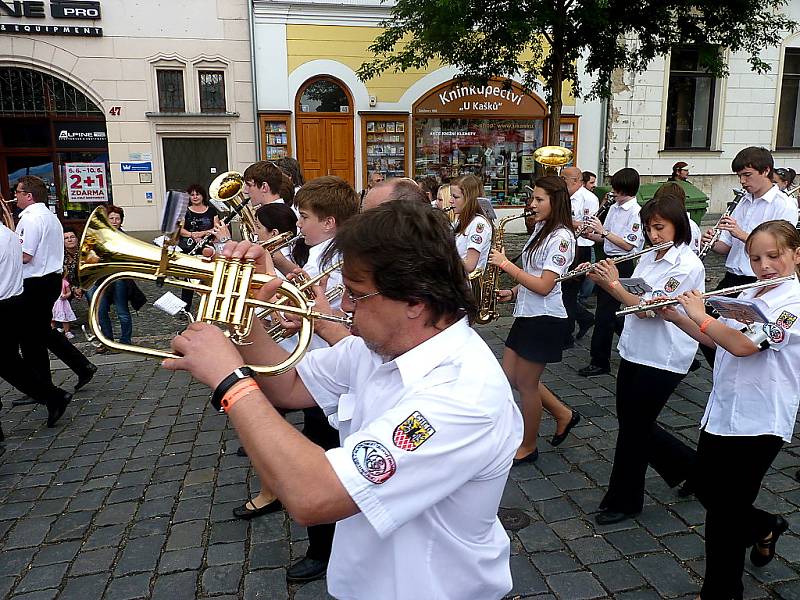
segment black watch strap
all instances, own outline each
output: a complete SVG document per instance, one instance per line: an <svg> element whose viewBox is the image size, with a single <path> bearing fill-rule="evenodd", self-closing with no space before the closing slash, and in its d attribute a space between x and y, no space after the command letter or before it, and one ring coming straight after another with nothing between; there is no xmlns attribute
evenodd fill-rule
<svg viewBox="0 0 800 600"><path fill-rule="evenodd" d="M241 380L252 377L256 374L252 369L246 366L244 366L234 370L230 375L223 379L213 392L210 399L212 405L217 411L221 411L221 400L231 387Z"/></svg>

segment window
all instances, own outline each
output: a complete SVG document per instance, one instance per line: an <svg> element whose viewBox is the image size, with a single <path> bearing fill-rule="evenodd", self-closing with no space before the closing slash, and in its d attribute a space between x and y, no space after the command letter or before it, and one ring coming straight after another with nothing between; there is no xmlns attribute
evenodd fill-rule
<svg viewBox="0 0 800 600"><path fill-rule="evenodd" d="M340 112L345 113L349 112L349 102L347 94L337 83L327 80L317 80L309 85L303 92L300 99L300 112L308 113L319 112Z"/></svg>
<svg viewBox="0 0 800 600"><path fill-rule="evenodd" d="M792 148L800 146L800 122L798 122L798 105L800 105L800 48L790 48L785 51L783 75L779 111L776 147L781 148Z"/></svg>
<svg viewBox="0 0 800 600"><path fill-rule="evenodd" d="M225 96L224 73L221 71L199 71L200 108L201 112L226 112L226 107Z"/></svg>
<svg viewBox="0 0 800 600"><path fill-rule="evenodd" d="M157 76L159 112L172 113L185 112L185 107L183 77L183 70L177 70L157 69Z"/></svg>
<svg viewBox="0 0 800 600"><path fill-rule="evenodd" d="M711 141L716 84L716 80L701 64L702 53L710 50L697 47L677 47L672 49L668 92L665 149L710 149Z"/></svg>

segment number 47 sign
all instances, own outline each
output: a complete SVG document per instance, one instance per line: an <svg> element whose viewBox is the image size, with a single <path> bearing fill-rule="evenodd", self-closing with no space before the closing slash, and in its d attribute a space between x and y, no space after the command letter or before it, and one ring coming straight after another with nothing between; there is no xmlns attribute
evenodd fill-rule
<svg viewBox="0 0 800 600"><path fill-rule="evenodd" d="M108 198L105 163L65 163L68 202L106 202Z"/></svg>

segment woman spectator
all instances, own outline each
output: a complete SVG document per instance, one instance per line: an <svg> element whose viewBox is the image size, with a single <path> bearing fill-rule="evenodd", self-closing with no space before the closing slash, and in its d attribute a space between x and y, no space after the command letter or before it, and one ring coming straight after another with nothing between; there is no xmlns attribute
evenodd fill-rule
<svg viewBox="0 0 800 600"><path fill-rule="evenodd" d="M213 227L221 225L215 208L209 205L207 199L208 195L205 189L198 184L191 184L186 191L191 199L184 218L184 222L180 232L179 247L185 252L191 252L195 249L195 245L215 229ZM187 308L191 310L193 294L192 290L182 289L180 298L187 304Z"/></svg>
<svg viewBox="0 0 800 600"><path fill-rule="evenodd" d="M129 309L130 287L129 280L120 280L112 284L105 292L99 301L99 322L102 334L110 340L114 340L114 333L110 316L110 309L113 302L120 325L120 336L119 341L124 344L130 344L132 336L132 317ZM110 205L106 207L109 222L115 229L120 230L124 219L124 210L120 207ZM102 346L96 350L100 353L110 352L106 346Z"/></svg>

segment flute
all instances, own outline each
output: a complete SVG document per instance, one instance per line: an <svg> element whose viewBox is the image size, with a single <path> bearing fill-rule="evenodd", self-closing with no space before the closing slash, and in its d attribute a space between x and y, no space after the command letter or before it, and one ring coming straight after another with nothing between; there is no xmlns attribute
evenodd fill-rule
<svg viewBox="0 0 800 600"><path fill-rule="evenodd" d="M761 280L754 282L708 292L701 294L704 299L713 296L724 296L737 293L745 290L773 286L795 279L795 275L780 277L780 278ZM678 304L678 300L674 298L654 301L640 303L639 305L626 307L626 308L616 312L616 316L623 316L649 310L654 310Z"/></svg>
<svg viewBox="0 0 800 600"><path fill-rule="evenodd" d="M640 251L614 257L608 259L614 264L628 261L639 257L650 252L669 248L673 245L673 241L667 241L644 249ZM559 282L586 274L592 271L596 267L597 263L593 263L585 267L578 268L566 273L554 281Z"/></svg>

